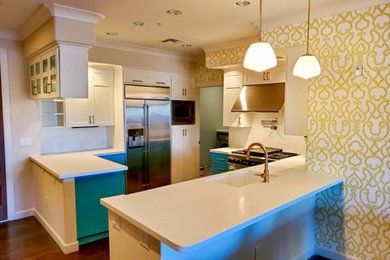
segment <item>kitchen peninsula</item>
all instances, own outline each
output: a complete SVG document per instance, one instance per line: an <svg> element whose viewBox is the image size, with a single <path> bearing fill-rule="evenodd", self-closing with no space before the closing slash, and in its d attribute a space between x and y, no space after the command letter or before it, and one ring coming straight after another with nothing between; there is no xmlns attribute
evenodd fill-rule
<svg viewBox="0 0 390 260"><path fill-rule="evenodd" d="M342 179L305 173L305 159L301 157L294 157L270 163L270 183L261 183L253 173L262 171L264 166L257 166L180 183L129 195L122 195L101 199L101 204L109 209L110 259L255 259L298 259L306 259L314 253L314 221L315 195L342 183Z"/></svg>
<svg viewBox="0 0 390 260"><path fill-rule="evenodd" d="M117 195L125 193L125 171L126 171L124 150L116 149L106 149L102 150L31 156L32 166L34 194L34 214L65 254L79 250L79 245L87 243L108 236L107 217L107 210L99 204L100 198Z"/></svg>

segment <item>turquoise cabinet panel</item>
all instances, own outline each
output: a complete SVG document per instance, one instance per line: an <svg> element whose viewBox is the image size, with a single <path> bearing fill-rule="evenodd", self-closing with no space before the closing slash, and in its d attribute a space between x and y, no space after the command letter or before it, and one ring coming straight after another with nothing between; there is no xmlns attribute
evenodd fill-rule
<svg viewBox="0 0 390 260"><path fill-rule="evenodd" d="M120 154L105 155L99 156L98 154L98 157L111 161L124 165L126 165L126 154L124 153Z"/></svg>
<svg viewBox="0 0 390 260"><path fill-rule="evenodd" d="M228 170L228 155L216 153L212 153L212 174L216 174L229 171Z"/></svg>
<svg viewBox="0 0 390 260"><path fill-rule="evenodd" d="M91 176L75 178L76 211L77 229L77 235L79 244L84 244L108 236L108 214L107 209L100 204L100 199L103 198L123 194L125 194L125 172L116 172L114 173L109 173L102 175Z"/></svg>

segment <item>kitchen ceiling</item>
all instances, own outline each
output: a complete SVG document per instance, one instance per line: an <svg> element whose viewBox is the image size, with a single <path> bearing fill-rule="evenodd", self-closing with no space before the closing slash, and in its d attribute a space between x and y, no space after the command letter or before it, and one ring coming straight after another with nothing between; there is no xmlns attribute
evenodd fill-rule
<svg viewBox="0 0 390 260"><path fill-rule="evenodd" d="M251 4L244 7L237 7L233 4L239 0L105 0L49 0L45 3L56 3L104 14L105 18L100 20L96 25L96 35L98 39L113 41L125 44L129 44L172 51L190 55L196 55L206 46L258 35L258 29L252 23L257 24L259 19L259 0L249 0ZM307 0L263 0L263 25L267 28L304 21L307 14ZM0 0L0 30L16 32L37 9L41 4L43 0ZM312 0L312 17L320 17L344 11L357 9L388 2L388 0ZM175 16L167 14L168 9L174 9L182 11L181 15ZM183 41L176 43L162 43L161 41L170 38L178 39ZM136 26L133 22L143 22L144 26ZM107 32L115 32L119 34L108 36ZM181 45L192 45L185 47Z"/></svg>

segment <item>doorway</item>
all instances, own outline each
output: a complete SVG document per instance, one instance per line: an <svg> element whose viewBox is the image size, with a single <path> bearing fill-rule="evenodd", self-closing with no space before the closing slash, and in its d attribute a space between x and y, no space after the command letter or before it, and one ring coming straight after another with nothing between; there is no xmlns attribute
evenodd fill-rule
<svg viewBox="0 0 390 260"><path fill-rule="evenodd" d="M200 89L200 165L206 168L211 169L211 156L210 149L215 148L217 143L217 130L227 129L223 127L223 87L221 86L219 87L205 87Z"/></svg>
<svg viewBox="0 0 390 260"><path fill-rule="evenodd" d="M6 178L5 157L5 152L4 133L3 114L2 93L2 88L1 69L1 65L0 68L0 221L8 219L7 218L7 201L6 182Z"/></svg>

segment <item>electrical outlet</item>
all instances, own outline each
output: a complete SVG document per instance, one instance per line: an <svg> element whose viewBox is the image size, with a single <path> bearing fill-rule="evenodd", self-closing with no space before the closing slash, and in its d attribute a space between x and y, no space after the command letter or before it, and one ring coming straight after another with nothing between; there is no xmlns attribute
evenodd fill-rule
<svg viewBox="0 0 390 260"><path fill-rule="evenodd" d="M255 260L261 260L261 250L262 246L261 245L257 245L255 249Z"/></svg>
<svg viewBox="0 0 390 260"><path fill-rule="evenodd" d="M121 229L121 220L119 216L118 215L114 215L113 217L112 224L114 228L120 231Z"/></svg>
<svg viewBox="0 0 390 260"><path fill-rule="evenodd" d="M148 250L150 249L149 242L149 235L145 232L141 231L140 243L144 248Z"/></svg>

